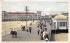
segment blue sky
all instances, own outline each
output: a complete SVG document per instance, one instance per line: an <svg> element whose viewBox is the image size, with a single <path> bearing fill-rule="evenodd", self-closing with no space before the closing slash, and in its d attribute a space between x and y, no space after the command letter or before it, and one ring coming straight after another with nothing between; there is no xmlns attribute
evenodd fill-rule
<svg viewBox="0 0 70 43"><path fill-rule="evenodd" d="M55 1L57 0L46 0L48 1L42 0L35 1L29 0L24 0L26 1L20 0L4 0L3 10L8 11L13 11L18 12L16 11L21 12L25 11L25 7L27 4L29 11L37 11L50 12L67 12L68 8L68 3L67 2L69 1L65 0L61 0L63 1L59 0Z"/></svg>

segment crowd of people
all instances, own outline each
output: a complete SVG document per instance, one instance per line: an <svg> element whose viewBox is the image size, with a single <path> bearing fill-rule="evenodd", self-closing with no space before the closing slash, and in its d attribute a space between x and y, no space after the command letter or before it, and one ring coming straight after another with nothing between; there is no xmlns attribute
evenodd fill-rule
<svg viewBox="0 0 70 43"><path fill-rule="evenodd" d="M37 32L38 34L41 38L41 40L48 40L48 35L47 30L47 26L42 23L39 23L38 27L37 25L38 29ZM30 32L31 35L32 29L31 25L32 26L31 22L30 25L27 30L26 27L22 25L21 26L21 30L24 31ZM15 31L11 28L10 27L11 30L10 35L11 33L12 37L17 37L17 31Z"/></svg>
<svg viewBox="0 0 70 43"><path fill-rule="evenodd" d="M38 32L37 30L39 36L40 35L41 36L41 40L48 40L49 39L47 29L47 25L44 24L40 22L38 25Z"/></svg>
<svg viewBox="0 0 70 43"><path fill-rule="evenodd" d="M22 25L21 26L21 30L24 31L30 32L31 35L32 29L31 24L32 26L31 22L30 25L26 30L26 27ZM18 31L14 30L14 28L10 28L11 32L10 30L10 34L13 36L11 37L17 37L17 32Z"/></svg>

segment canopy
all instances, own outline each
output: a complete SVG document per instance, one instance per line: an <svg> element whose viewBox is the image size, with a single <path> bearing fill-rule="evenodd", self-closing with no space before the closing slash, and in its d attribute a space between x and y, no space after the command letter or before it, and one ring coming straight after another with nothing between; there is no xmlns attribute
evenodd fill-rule
<svg viewBox="0 0 70 43"><path fill-rule="evenodd" d="M63 15L57 15L53 18L56 19L67 19L67 16Z"/></svg>

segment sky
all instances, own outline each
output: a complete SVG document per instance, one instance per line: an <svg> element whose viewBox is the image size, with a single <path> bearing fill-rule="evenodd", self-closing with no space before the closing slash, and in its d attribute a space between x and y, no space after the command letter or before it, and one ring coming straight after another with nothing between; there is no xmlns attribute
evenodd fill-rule
<svg viewBox="0 0 70 43"><path fill-rule="evenodd" d="M67 2L67 0L3 0L6 1L10 1L14 2L13 1L15 2L18 1L16 2L21 1L19 2L24 1L45 1L56 2Z"/></svg>
<svg viewBox="0 0 70 43"><path fill-rule="evenodd" d="M38 11L47 12L47 13L52 12L67 12L68 10L68 0L37 0L39 1L35 0L36 1L30 0L4 0L4 3L2 7L2 10L13 12L24 12L25 10L25 6L28 6L29 11L34 11L34 12Z"/></svg>

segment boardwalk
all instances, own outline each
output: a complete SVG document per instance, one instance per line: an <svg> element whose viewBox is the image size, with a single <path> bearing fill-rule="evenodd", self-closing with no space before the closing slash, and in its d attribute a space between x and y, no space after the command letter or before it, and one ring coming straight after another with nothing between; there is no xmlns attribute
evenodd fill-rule
<svg viewBox="0 0 70 43"><path fill-rule="evenodd" d="M38 28L33 28L32 31L31 35L29 32L25 31L18 30L17 33L17 38L12 38L10 34L3 36L2 37L2 41L44 41L39 38L41 38L39 34L38 36L37 29ZM47 24L47 27L49 35L49 40L51 36L50 30L51 28L49 23L45 23Z"/></svg>
<svg viewBox="0 0 70 43"><path fill-rule="evenodd" d="M33 29L31 35L29 32L25 31L20 31L22 30L17 31L18 35L18 37L16 38L12 38L11 35L9 35L3 36L3 39L1 40L6 41L41 41L40 38L40 36L38 36L37 31Z"/></svg>

